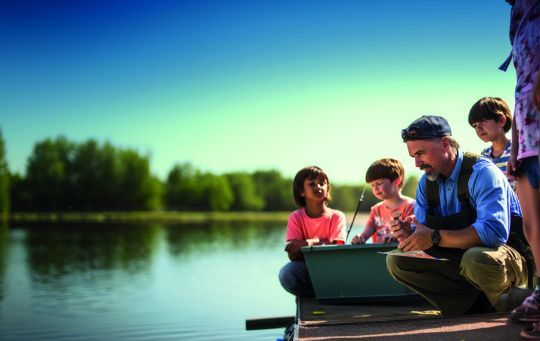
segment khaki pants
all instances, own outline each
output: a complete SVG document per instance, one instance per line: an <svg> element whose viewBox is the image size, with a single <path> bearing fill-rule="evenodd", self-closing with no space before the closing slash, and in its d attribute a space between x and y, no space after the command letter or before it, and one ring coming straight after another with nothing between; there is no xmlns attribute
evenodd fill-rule
<svg viewBox="0 0 540 341"><path fill-rule="evenodd" d="M445 315L457 315L465 313L475 302L480 292L484 292L489 301L497 311L503 311L499 300L500 296L512 287L521 287L527 285L527 267L524 259L517 251L504 244L496 249L481 247L474 247L465 251L460 264L456 262L413 258L408 257L388 255L386 260L388 271L394 279L417 292L439 309Z"/></svg>

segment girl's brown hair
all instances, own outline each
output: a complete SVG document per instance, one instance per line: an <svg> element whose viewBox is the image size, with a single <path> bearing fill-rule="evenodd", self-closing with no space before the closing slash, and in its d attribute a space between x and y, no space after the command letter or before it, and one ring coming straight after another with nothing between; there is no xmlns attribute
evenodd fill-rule
<svg viewBox="0 0 540 341"><path fill-rule="evenodd" d="M328 194L325 202L331 201L330 190L331 186L327 175L322 169L316 166L308 166L300 170L296 175L293 181L293 195L295 203L299 207L305 207L306 205L305 197L301 195L304 190L304 181L307 179L312 179L324 180L328 185Z"/></svg>

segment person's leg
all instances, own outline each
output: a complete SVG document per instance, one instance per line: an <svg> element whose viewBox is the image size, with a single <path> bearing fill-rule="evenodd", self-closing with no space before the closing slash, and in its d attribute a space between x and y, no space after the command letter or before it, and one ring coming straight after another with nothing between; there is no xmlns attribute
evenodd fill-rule
<svg viewBox="0 0 540 341"><path fill-rule="evenodd" d="M517 179L517 185L520 204L522 209L524 233L531 248L535 262L536 270L536 276L540 275L540 194L539 190L540 170L540 166L536 157L524 159L522 164L523 172ZM525 299L521 305L512 311L511 316L512 320L517 321L540 321L540 288L537 286L531 295Z"/></svg>
<svg viewBox="0 0 540 341"><path fill-rule="evenodd" d="M526 263L522 256L514 249L505 245L503 245L496 249L481 247L474 247L467 250L462 257L460 274L470 282L475 287L484 293L491 304L496 310L501 311L508 310L500 300L501 295L514 287L521 287L527 285L528 273Z"/></svg>
<svg viewBox="0 0 540 341"><path fill-rule="evenodd" d="M524 233L531 248L535 260L536 270L536 275L540 275L540 193L538 183L538 169L540 169L536 158L528 158L523 161L524 173L517 178L517 183L519 195L519 199L522 210L523 216Z"/></svg>
<svg viewBox="0 0 540 341"><path fill-rule="evenodd" d="M314 292L307 267L304 261L291 261L281 268L279 275L279 279L282 286L286 291L294 295L301 296L307 296L314 297Z"/></svg>
<svg viewBox="0 0 540 341"><path fill-rule="evenodd" d="M399 282L417 292L442 312L446 316L459 315L465 313L475 302L480 292L460 275L458 265L451 261L440 261L388 255L386 259L388 271L393 278Z"/></svg>

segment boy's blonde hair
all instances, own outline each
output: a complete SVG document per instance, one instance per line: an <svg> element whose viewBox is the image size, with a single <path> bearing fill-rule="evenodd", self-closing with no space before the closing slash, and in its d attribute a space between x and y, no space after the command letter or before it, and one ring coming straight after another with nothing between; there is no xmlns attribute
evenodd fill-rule
<svg viewBox="0 0 540 341"><path fill-rule="evenodd" d="M496 121L496 122L500 122L502 116L506 117L506 121L503 128L506 133L510 130L512 123L512 117L510 109L507 103L503 99L496 97L484 97L477 101L472 107L469 112L468 121L471 126L475 123L492 119Z"/></svg>
<svg viewBox="0 0 540 341"><path fill-rule="evenodd" d="M311 178L319 180L324 180L328 185L327 197L325 203L331 200L330 192L331 186L327 175L320 167L314 166L308 166L300 170L295 176L293 183L293 195L295 203L299 207L306 207L306 202L305 198L301 194L304 189L304 181Z"/></svg>
<svg viewBox="0 0 540 341"><path fill-rule="evenodd" d="M402 188L404 184L404 180L405 172L402 163L398 160L390 158L385 158L378 160L371 164L366 173L365 181L369 183L378 179L387 179L392 182L399 178L403 179L399 185L399 188Z"/></svg>

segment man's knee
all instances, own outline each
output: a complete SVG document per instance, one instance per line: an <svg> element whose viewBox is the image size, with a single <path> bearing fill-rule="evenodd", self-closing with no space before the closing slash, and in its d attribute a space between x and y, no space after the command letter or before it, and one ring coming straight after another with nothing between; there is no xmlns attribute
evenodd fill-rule
<svg viewBox="0 0 540 341"><path fill-rule="evenodd" d="M473 247L465 251L462 258L461 262L461 266L462 270L476 267L486 265L502 265L502 262L498 258L496 254L498 250L482 247Z"/></svg>
<svg viewBox="0 0 540 341"><path fill-rule="evenodd" d="M391 255L387 255L386 260L387 269L390 275L395 279L401 277L400 274L404 273L403 272L402 262L404 257L395 256Z"/></svg>
<svg viewBox="0 0 540 341"><path fill-rule="evenodd" d="M461 265L461 269L471 269L472 272L474 268L482 267L507 267L509 262L514 263L522 263L523 260L520 254L512 248L503 245L498 248L474 247L467 250L462 257Z"/></svg>
<svg viewBox="0 0 540 341"><path fill-rule="evenodd" d="M473 282L478 286L498 286L507 287L513 285L521 285L525 277L526 280L526 270L522 257L514 250L506 246L502 246L496 249L481 247L475 247L468 250L464 253L461 263L461 275Z"/></svg>

